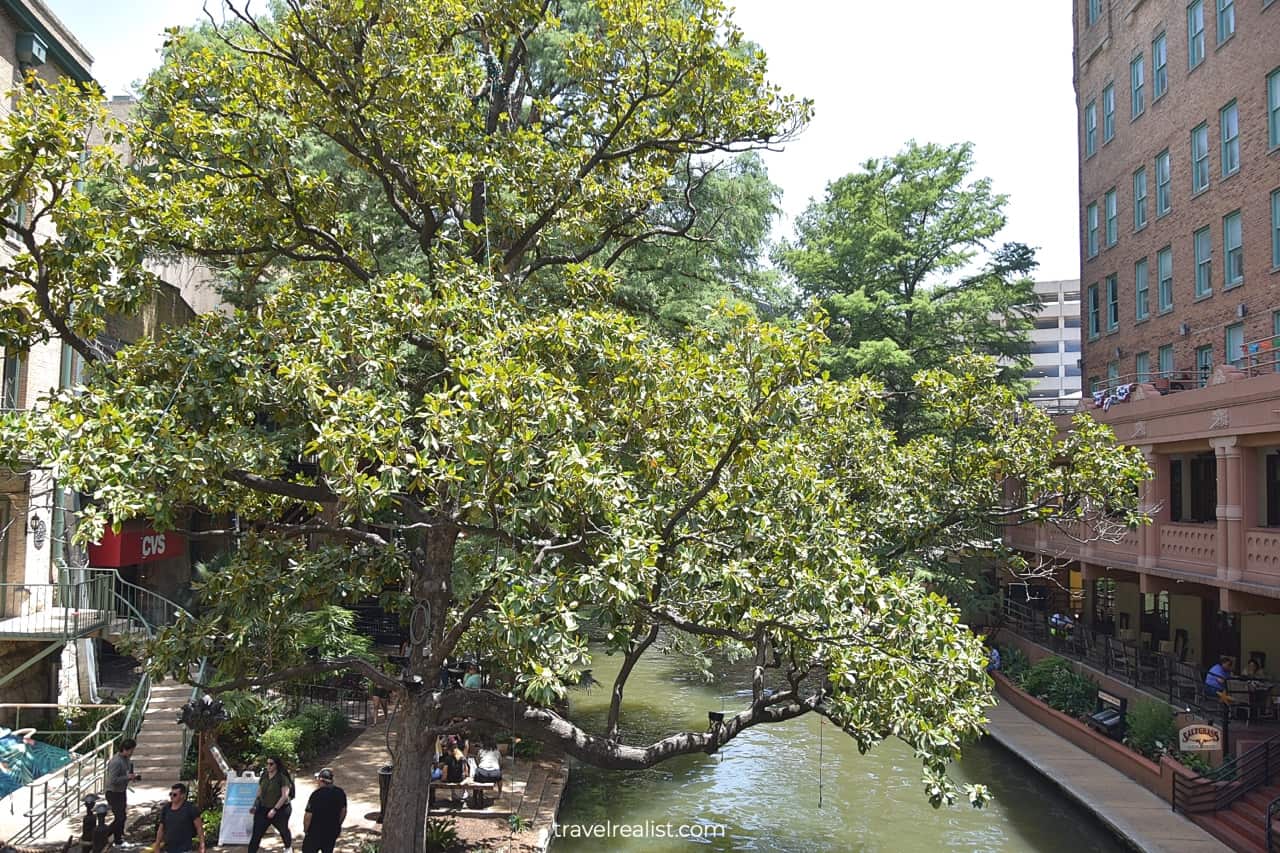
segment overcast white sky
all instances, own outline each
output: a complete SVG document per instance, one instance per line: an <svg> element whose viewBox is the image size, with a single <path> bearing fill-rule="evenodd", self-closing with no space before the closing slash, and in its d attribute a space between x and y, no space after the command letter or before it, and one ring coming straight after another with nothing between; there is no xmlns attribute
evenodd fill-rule
<svg viewBox="0 0 1280 853"><path fill-rule="evenodd" d="M979 4L942 0L888 3L865 0L736 0L738 24L769 54L773 80L788 90L816 101L816 117L808 129L782 153L768 156L771 177L784 189L783 208L793 218L834 179L856 169L864 160L896 152L907 141L974 142L979 174L992 177L996 191L1009 195L1009 226L1001 237L1039 247L1040 279L1078 278L1076 125L1072 80L1070 0L987 0ZM203 0L45 0L94 56L93 72L110 94L121 94L157 64L164 27L197 21Z"/></svg>

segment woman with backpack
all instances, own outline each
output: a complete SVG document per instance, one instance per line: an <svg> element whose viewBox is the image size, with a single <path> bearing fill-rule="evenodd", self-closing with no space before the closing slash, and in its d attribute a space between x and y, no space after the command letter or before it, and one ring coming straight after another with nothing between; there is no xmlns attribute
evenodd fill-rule
<svg viewBox="0 0 1280 853"><path fill-rule="evenodd" d="M251 812L254 816L254 825L247 853L256 853L268 826L275 826L280 835L286 852L291 848L292 836L288 826L291 813L290 801L293 788L293 782L282 760L277 755L267 759L265 772L260 779L256 800Z"/></svg>

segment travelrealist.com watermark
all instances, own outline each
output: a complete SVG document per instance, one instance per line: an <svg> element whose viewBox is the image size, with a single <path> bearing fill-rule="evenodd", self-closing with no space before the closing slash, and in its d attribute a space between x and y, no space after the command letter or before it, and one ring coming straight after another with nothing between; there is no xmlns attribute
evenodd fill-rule
<svg viewBox="0 0 1280 853"><path fill-rule="evenodd" d="M643 839L687 839L696 840L725 838L726 825L714 823L678 824L649 821L634 823L617 823L606 821L601 823L569 824L556 824L552 832L556 838L590 839L620 838Z"/></svg>

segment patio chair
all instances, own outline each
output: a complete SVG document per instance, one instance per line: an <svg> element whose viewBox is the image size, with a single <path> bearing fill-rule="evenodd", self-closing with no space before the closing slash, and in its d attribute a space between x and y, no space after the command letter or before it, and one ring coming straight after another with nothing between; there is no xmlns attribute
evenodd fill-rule
<svg viewBox="0 0 1280 853"><path fill-rule="evenodd" d="M1246 724L1252 720L1253 714L1252 697L1247 682L1237 679L1227 679L1226 692L1229 702L1229 709L1232 717L1245 719Z"/></svg>

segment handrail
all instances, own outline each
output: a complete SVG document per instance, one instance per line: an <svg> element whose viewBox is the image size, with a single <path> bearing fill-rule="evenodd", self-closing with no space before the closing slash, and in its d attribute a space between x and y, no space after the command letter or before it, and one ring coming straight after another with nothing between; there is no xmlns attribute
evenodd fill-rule
<svg viewBox="0 0 1280 853"><path fill-rule="evenodd" d="M74 754L79 754L79 750L85 743L96 736L100 731L104 723L123 711L126 710L124 706L120 706L113 711L103 716L85 738L83 738L67 750Z"/></svg>
<svg viewBox="0 0 1280 853"><path fill-rule="evenodd" d="M1280 771L1280 735L1263 743L1246 753L1228 761L1218 768L1193 779L1175 775L1172 808L1185 814L1222 810L1251 791L1268 784Z"/></svg>

